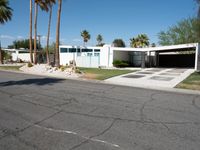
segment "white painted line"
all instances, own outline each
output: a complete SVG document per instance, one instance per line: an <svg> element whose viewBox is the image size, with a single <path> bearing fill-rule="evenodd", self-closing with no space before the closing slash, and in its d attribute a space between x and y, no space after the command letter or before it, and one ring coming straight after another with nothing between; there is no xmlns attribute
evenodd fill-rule
<svg viewBox="0 0 200 150"><path fill-rule="evenodd" d="M55 129L51 128L44 127L36 124L37 125L33 125L36 127L47 130L53 132L61 133L70 134L76 135L84 139L92 141L97 142L103 143L109 145L113 147L120 148L120 146L116 144L111 143L106 141L94 138L90 138L90 137L83 136L75 132L66 130Z"/></svg>

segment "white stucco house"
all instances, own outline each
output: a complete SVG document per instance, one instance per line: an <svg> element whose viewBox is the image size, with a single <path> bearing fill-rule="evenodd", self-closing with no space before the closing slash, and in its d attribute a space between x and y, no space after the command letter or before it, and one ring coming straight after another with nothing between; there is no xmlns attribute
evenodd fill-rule
<svg viewBox="0 0 200 150"><path fill-rule="evenodd" d="M11 56L13 61L21 60L25 62L29 62L30 60L30 55L29 50L25 49L3 49L3 51L5 51L9 53L10 53Z"/></svg>
<svg viewBox="0 0 200 150"><path fill-rule="evenodd" d="M147 66L150 67L158 67L166 64L166 66L170 64L176 66L183 66L193 68L196 70L200 70L200 45L197 43L192 43L190 44L186 44L167 46L152 47L142 48L132 48L128 47L124 48L118 47L113 47L110 45L105 45L102 47L93 47L87 46L89 47L73 46L62 45L59 47L60 53L60 64L63 65L69 64L69 61L74 60L76 61L77 66L82 67L113 67L113 61L118 60L129 61L132 66L143 67ZM190 51L192 53L188 55L183 55L184 51L186 52Z"/></svg>

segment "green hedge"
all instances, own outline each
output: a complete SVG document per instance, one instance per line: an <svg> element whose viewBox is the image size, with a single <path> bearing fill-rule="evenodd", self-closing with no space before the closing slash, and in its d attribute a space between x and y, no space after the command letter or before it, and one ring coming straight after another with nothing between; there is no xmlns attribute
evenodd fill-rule
<svg viewBox="0 0 200 150"><path fill-rule="evenodd" d="M122 67L128 67L129 65L129 63L127 61L115 60L114 59L113 64L116 68L117 67L121 68Z"/></svg>

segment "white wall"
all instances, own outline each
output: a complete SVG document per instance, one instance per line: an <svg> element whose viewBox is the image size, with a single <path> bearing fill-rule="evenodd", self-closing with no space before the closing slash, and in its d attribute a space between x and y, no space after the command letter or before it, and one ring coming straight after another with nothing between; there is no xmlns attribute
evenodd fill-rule
<svg viewBox="0 0 200 150"><path fill-rule="evenodd" d="M195 57L196 55L195 60L195 70L196 70L200 71L200 44L197 44L196 48L196 52Z"/></svg>
<svg viewBox="0 0 200 150"><path fill-rule="evenodd" d="M109 57L109 52L110 50L108 45L104 45L106 46L103 46L103 48L100 52L100 66L105 66L106 68L109 64L108 60L109 62L108 55Z"/></svg>
<svg viewBox="0 0 200 150"><path fill-rule="evenodd" d="M98 68L99 66L99 57L97 56L78 56L76 60L76 65L79 67L85 67Z"/></svg>
<svg viewBox="0 0 200 150"><path fill-rule="evenodd" d="M74 60L76 60L76 53L60 53L60 65L64 65L69 64L69 61Z"/></svg>
<svg viewBox="0 0 200 150"><path fill-rule="evenodd" d="M16 53L12 53L12 60L15 61L16 61L20 59L23 61L28 62L30 61L30 54L28 53L18 53L18 51L14 52ZM33 57L34 59L34 55L33 53Z"/></svg>

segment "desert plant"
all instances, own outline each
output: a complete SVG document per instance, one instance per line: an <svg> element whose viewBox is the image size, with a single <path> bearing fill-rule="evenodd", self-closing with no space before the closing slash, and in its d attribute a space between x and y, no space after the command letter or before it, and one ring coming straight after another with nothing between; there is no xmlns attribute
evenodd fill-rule
<svg viewBox="0 0 200 150"><path fill-rule="evenodd" d="M29 68L34 66L33 65L31 62L30 62L29 61L27 65Z"/></svg>
<svg viewBox="0 0 200 150"><path fill-rule="evenodd" d="M81 73L80 69L76 68L75 71L75 73L81 74L82 72Z"/></svg>

